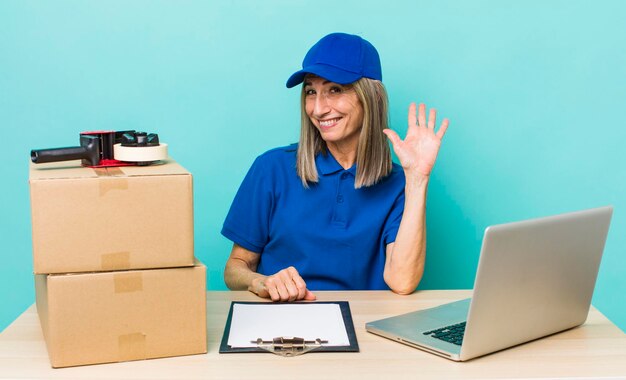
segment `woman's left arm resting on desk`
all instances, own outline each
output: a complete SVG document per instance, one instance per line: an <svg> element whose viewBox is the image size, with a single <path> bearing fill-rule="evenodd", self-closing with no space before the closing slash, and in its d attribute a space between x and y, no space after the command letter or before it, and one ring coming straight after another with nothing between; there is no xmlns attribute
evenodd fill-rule
<svg viewBox="0 0 626 380"><path fill-rule="evenodd" d="M388 244L386 248L386 259L384 273L384 280L393 291L400 294L410 294L416 289L423 275L425 261L426 241L426 228L425 215L426 197L429 177L433 167L444 135L449 124L448 119L444 119L438 131L435 132L436 110L431 108L427 122L426 117L426 108L424 104L420 104L416 114L416 106L413 102L409 107L407 135L403 141L395 132L388 129L384 132L390 140L394 150L404 170L406 179L405 192L405 204L402 218L395 242Z"/></svg>

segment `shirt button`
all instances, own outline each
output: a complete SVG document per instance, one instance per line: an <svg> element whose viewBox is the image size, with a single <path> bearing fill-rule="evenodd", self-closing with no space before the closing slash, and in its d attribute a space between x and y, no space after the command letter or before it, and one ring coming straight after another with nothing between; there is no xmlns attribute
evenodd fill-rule
<svg viewBox="0 0 626 380"><path fill-rule="evenodd" d="M339 203L343 203L344 199L342 195L338 195L337 198L337 202Z"/></svg>
<svg viewBox="0 0 626 380"><path fill-rule="evenodd" d="M348 177L348 173L344 172L341 176L340 178L343 180L344 180Z"/></svg>

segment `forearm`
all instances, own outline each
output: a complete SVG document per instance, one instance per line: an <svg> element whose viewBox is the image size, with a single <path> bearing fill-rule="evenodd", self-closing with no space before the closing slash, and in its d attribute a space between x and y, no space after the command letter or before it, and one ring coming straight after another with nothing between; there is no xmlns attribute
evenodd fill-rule
<svg viewBox="0 0 626 380"><path fill-rule="evenodd" d="M224 280L229 289L234 290L252 290L252 287L261 279L265 277L249 267L245 260L230 257L227 262L224 273Z"/></svg>
<svg viewBox="0 0 626 380"><path fill-rule="evenodd" d="M418 175L412 176L406 175L405 204L403 215L395 242L387 254L384 275L385 282L395 293L406 294L412 293L417 287L422 277L425 263L426 239L426 225L425 218L426 196L429 177Z"/></svg>

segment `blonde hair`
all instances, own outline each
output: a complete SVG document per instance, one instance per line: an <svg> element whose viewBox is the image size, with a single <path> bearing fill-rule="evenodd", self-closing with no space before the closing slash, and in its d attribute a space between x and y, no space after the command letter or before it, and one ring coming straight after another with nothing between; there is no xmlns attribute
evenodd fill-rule
<svg viewBox="0 0 626 380"><path fill-rule="evenodd" d="M391 172L392 162L390 150L386 137L382 131L388 127L388 106L387 93L381 81L366 78L362 78L351 84L363 108L363 124L360 132L356 157L356 169L355 188L368 187L377 183ZM304 187L308 188L310 183L317 183L319 179L314 157L319 153L329 154L325 141L321 137L318 130L311 121L305 110L305 94L303 85L301 96L301 131L297 154L296 169Z"/></svg>

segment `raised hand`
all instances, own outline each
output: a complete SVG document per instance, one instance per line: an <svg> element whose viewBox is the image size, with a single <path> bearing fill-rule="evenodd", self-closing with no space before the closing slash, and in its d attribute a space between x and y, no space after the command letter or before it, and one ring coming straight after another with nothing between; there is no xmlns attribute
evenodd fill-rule
<svg viewBox="0 0 626 380"><path fill-rule="evenodd" d="M270 276L262 278L256 279L252 282L251 290L259 296L265 298L271 298L272 301L291 301L304 300L311 301L317 298L311 291L307 289L306 284L295 268L291 266L280 271Z"/></svg>
<svg viewBox="0 0 626 380"><path fill-rule="evenodd" d="M449 123L448 119L443 120L437 132L435 132L436 118L436 109L430 109L428 121L426 119L426 107L423 103L419 105L416 116L416 107L415 103L411 103L409 107L407 133L403 141L396 132L390 129L386 129L383 131L391 142L394 150L402 166L407 174L429 176L435 163L438 152L444 135L448 127Z"/></svg>

